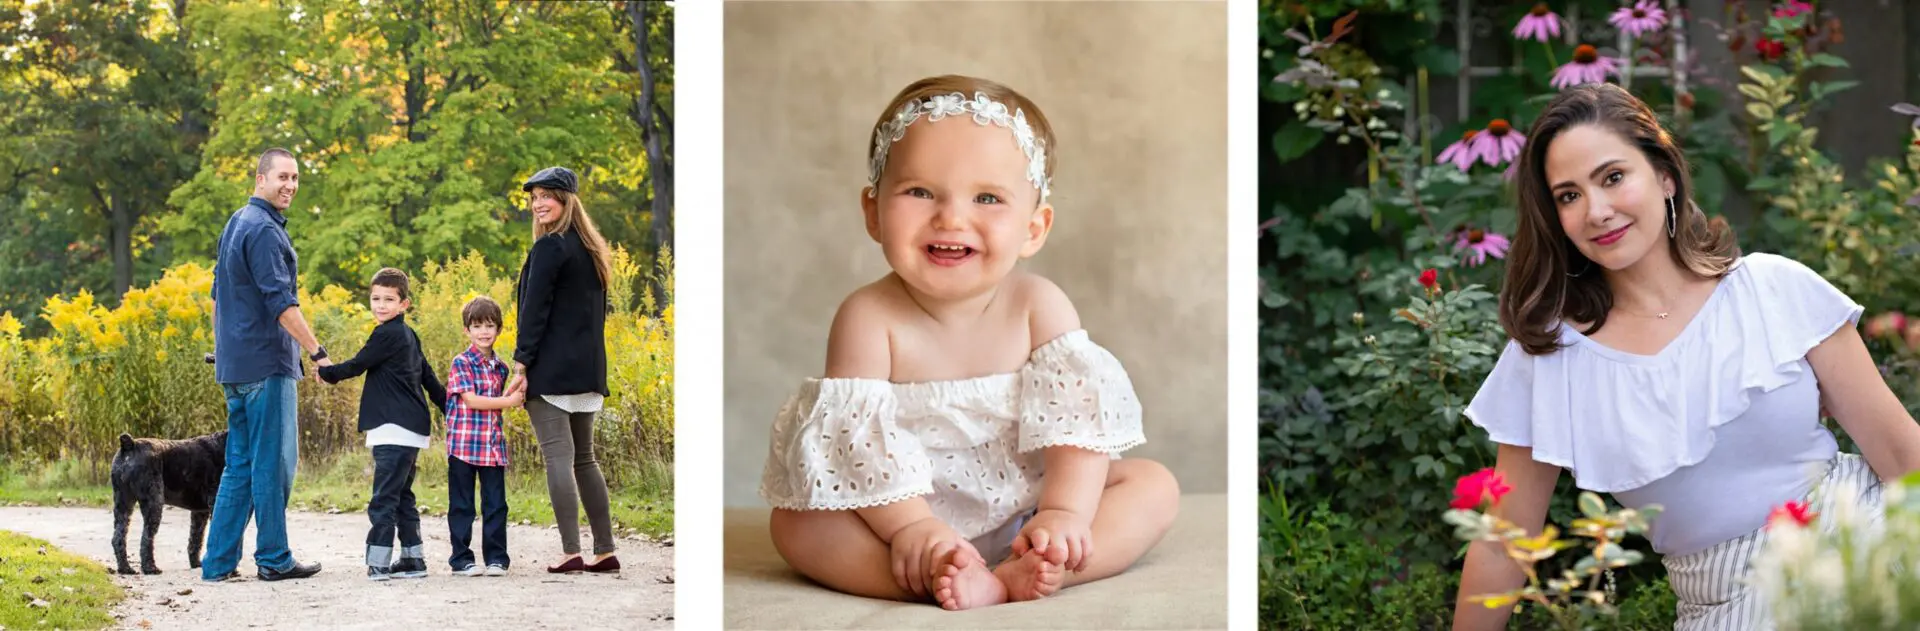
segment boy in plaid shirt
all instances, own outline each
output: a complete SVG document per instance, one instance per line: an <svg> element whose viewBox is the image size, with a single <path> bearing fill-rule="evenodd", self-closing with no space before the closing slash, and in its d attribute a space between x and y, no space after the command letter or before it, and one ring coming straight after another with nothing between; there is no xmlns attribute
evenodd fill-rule
<svg viewBox="0 0 1920 631"><path fill-rule="evenodd" d="M466 576L504 576L510 564L507 548L507 510L505 488L507 452L502 426L504 410L524 403L524 389L505 392L509 369L494 353L493 346L503 320L500 305L483 295L469 301L462 309L463 326L472 345L453 359L448 378L447 445L450 504L449 523L452 552L450 562L455 574ZM477 477L480 487L483 521L482 547L486 569L479 569L470 546L474 521L474 485Z"/></svg>

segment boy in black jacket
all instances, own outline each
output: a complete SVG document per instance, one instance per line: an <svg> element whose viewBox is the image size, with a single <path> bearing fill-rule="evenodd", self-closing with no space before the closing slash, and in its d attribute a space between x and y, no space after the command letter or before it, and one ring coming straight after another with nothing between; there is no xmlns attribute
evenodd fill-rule
<svg viewBox="0 0 1920 631"><path fill-rule="evenodd" d="M379 581L392 577L417 578L427 575L415 496L411 491L418 452L428 446L432 419L423 390L435 409L446 409L446 391L422 352L417 334L405 323L404 312L411 306L408 277L398 269L384 268L372 278L369 304L378 323L365 345L352 360L319 369L318 377L329 384L367 374L361 397L358 428L367 435L366 444L372 449L375 468L371 499L367 509L372 526L367 539L368 579ZM397 532L401 550L395 561L393 544Z"/></svg>

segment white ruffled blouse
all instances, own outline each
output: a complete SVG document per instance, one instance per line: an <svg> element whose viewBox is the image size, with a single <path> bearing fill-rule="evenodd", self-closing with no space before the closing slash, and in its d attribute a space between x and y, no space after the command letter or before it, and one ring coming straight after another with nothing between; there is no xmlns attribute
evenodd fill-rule
<svg viewBox="0 0 1920 631"><path fill-rule="evenodd" d="M1657 551L1674 556L1699 551L1758 529L1774 505L1802 498L1810 489L1818 468L1838 451L1833 435L1819 422L1819 386L1805 355L1841 327L1857 323L1863 308L1806 266L1778 255L1755 253L1744 256L1720 283L1697 315L1668 346L1652 356L1628 353L1594 342L1569 325L1560 326L1561 350L1533 357L1511 340L1464 414L1498 443L1531 447L1534 459L1570 470L1579 488L1611 494L1624 506L1663 505L1648 537Z"/></svg>
<svg viewBox="0 0 1920 631"><path fill-rule="evenodd" d="M884 505L925 494L934 514L968 539L986 534L1036 505L1043 471L1042 448L1073 445L1113 456L1144 443L1140 406L1129 378L1117 358L1076 329L1036 348L1020 371L959 380L899 384L879 379L809 378L775 416L760 493L774 508L844 510Z"/></svg>

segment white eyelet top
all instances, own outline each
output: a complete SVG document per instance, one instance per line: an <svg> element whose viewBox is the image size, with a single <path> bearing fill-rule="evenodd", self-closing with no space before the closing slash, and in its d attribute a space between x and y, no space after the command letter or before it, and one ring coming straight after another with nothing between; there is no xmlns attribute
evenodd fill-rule
<svg viewBox="0 0 1920 631"><path fill-rule="evenodd" d="M899 384L879 379L807 379L775 417L760 493L774 507L787 509L848 510L882 505L925 495L935 515L968 539L984 535L1036 505L1043 473L1042 448L1073 445L1113 456L1145 443L1140 408L1129 378L1117 359L1077 329L1036 348L1020 371L959 380Z"/></svg>
<svg viewBox="0 0 1920 631"><path fill-rule="evenodd" d="M1653 356L1628 353L1597 343L1566 324L1560 327L1561 350L1542 356L1528 355L1512 340L1464 413L1497 443L1532 447L1534 460L1568 469L1581 489L1612 494L1623 506L1663 505L1648 537L1656 551L1673 556L1699 551L1759 529L1773 506L1805 496L1819 467L1838 451L1833 435L1819 422L1819 387L1806 353L1844 326L1857 323L1863 308L1803 264L1777 255L1754 253L1740 259L1696 315L1670 344Z"/></svg>

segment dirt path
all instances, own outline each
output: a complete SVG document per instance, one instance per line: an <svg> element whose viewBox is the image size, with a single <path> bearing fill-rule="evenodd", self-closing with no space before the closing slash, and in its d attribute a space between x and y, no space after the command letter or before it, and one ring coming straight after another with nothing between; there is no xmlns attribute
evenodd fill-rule
<svg viewBox="0 0 1920 631"><path fill-rule="evenodd" d="M240 569L243 580L218 584L203 583L186 562L187 513L169 507L155 542L156 563L164 573L157 576L116 576L115 581L127 588L127 599L115 612L124 628L146 629L281 628L377 628L389 631L450 628L501 629L541 628L608 629L673 628L672 547L623 538L619 551L624 570L619 576L549 575L542 568L560 558L558 533L546 528L511 525L508 538L513 567L508 577L454 577L447 566L448 530L445 517L422 517L430 574L426 579L368 582L363 562L367 520L362 513L332 515L300 512L289 513L290 545L298 561L321 561L324 570L313 578L275 582L257 581L251 558L254 537L249 526ZM0 507L0 528L33 536L113 568L110 510L104 508ZM137 567L140 521L137 512L130 524L127 545L130 562ZM583 544L591 541L583 526Z"/></svg>

